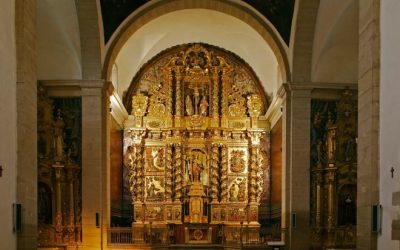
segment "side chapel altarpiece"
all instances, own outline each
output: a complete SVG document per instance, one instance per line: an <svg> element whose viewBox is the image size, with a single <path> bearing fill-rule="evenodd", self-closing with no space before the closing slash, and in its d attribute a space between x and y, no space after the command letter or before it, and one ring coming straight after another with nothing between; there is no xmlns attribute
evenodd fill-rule
<svg viewBox="0 0 400 250"><path fill-rule="evenodd" d="M269 152L264 149L269 144L267 123L262 117L268 105L263 89L244 63L233 59L232 55L210 46L198 44L181 45L160 59L142 74L135 78L125 98L125 104L131 114L124 125L124 167L134 209L133 224L134 236L136 240L144 239L144 227L149 226L160 232L158 240L163 241L180 231L187 243L209 243L217 236L218 225L224 224L223 238L228 242L238 241L241 227L253 229L245 240L256 243L259 239L258 211L261 197L267 191L264 184L269 167ZM176 231L171 231L172 224Z"/></svg>

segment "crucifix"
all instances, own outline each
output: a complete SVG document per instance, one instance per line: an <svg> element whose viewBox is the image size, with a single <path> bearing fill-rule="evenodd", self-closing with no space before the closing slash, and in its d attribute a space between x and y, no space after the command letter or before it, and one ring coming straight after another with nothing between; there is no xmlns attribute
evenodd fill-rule
<svg viewBox="0 0 400 250"><path fill-rule="evenodd" d="M394 176L394 171L395 171L393 167L392 166L390 171L391 173L391 178L395 177Z"/></svg>

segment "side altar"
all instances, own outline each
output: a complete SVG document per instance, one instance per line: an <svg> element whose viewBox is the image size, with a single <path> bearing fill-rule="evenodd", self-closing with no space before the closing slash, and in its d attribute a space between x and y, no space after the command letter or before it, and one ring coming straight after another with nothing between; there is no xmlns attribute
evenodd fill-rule
<svg viewBox="0 0 400 250"><path fill-rule="evenodd" d="M265 172L269 165L269 153L263 145L268 144L269 127L263 116L268 104L265 94L254 74L240 65L244 63L236 61L230 56L212 48L198 44L187 45L163 58L153 65L145 68L144 73L134 79L125 99L129 101L130 116L124 125L124 174L132 198L133 214L133 234L136 242L150 240L154 242L200 243L215 243L219 237L226 242L238 242L243 227L252 229L245 240L256 243L259 239L259 223L258 218L260 199L264 191Z"/></svg>

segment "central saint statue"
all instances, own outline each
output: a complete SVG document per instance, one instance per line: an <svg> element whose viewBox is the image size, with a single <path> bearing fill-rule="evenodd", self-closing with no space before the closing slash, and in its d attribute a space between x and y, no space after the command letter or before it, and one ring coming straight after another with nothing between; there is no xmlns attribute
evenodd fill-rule
<svg viewBox="0 0 400 250"><path fill-rule="evenodd" d="M203 169L204 168L202 163L198 156L192 155L191 165L192 179L193 182L200 182L200 179L201 173Z"/></svg>

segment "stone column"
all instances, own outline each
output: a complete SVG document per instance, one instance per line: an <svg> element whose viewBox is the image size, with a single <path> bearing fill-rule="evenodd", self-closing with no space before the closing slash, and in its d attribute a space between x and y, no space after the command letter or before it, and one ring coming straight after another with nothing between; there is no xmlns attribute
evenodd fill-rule
<svg viewBox="0 0 400 250"><path fill-rule="evenodd" d="M100 219L103 218L103 199L107 199L107 193L105 180L106 172L106 136L107 132L106 123L108 112L108 96L107 89L110 84L102 81L91 81L86 84L83 83L81 90L82 100L82 246L86 249L100 249L103 241L102 234L102 224L107 222ZM99 213L99 227L96 226L96 213Z"/></svg>
<svg viewBox="0 0 400 250"><path fill-rule="evenodd" d="M357 249L364 250L372 250L377 249L377 234L372 232L372 217L371 213L372 205L379 204L379 120L380 56L380 0L366 0L359 2L359 55L358 74L359 78L358 85L358 125L357 158L357 245Z"/></svg>
<svg viewBox="0 0 400 250"><path fill-rule="evenodd" d="M292 83L290 87L290 124L284 124L284 126L289 125L291 130L289 145L290 154L289 161L289 165L286 163L286 169L289 168L290 184L289 189L284 190L288 193L290 189L289 205L291 219L290 222L290 246L299 249L308 249L310 246L310 191L310 134L311 90ZM294 227L294 217L296 220L296 227Z"/></svg>

